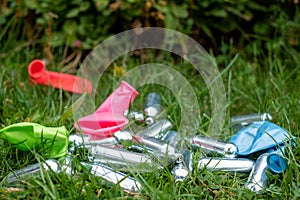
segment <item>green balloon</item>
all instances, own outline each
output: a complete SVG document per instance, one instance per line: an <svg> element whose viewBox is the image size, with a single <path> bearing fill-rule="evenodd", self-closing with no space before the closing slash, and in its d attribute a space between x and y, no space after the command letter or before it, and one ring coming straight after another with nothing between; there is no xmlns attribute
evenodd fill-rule
<svg viewBox="0 0 300 200"><path fill-rule="evenodd" d="M64 126L60 127L46 127L39 124L26 122L22 122L8 126L0 130L0 137L6 140L12 144L19 149L24 151L37 150L38 148L42 148L44 153L45 157L50 158L55 158L60 157L66 155L68 148L68 142L69 132Z"/></svg>

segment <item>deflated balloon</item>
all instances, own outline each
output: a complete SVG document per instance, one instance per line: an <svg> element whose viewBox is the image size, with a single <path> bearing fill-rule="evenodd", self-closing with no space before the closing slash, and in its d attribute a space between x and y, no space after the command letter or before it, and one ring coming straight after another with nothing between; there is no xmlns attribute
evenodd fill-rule
<svg viewBox="0 0 300 200"><path fill-rule="evenodd" d="M138 92L130 85L126 82L122 81L118 88L115 89L100 106L95 112L91 114L78 119L78 122L74 122L74 126L78 131L90 136L90 140L94 140L103 139L108 137L112 137L114 133L124 127L129 121L124 115L125 110L128 110L130 105L138 94Z"/></svg>
<svg viewBox="0 0 300 200"><path fill-rule="evenodd" d="M277 125L267 121L259 121L253 123L237 132L228 142L235 144L238 149L237 155L245 156L262 150L266 150L274 147L283 145L285 140L289 139L290 137L287 131Z"/></svg>
<svg viewBox="0 0 300 200"><path fill-rule="evenodd" d="M26 122L22 122L8 126L0 130L0 138L4 139L19 149L25 151L35 150L42 149L45 157L50 158L55 158L63 156L67 153L68 149L68 140L69 132L64 126L60 127L46 127L39 124Z"/></svg>

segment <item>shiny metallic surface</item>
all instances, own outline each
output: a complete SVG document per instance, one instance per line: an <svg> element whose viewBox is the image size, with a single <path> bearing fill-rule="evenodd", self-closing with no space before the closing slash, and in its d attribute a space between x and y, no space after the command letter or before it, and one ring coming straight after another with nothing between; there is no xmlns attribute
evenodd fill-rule
<svg viewBox="0 0 300 200"><path fill-rule="evenodd" d="M170 145L174 146L175 147L176 147L179 141L179 135L177 131L171 130L169 131L167 131L165 135L162 138L162 140Z"/></svg>
<svg viewBox="0 0 300 200"><path fill-rule="evenodd" d="M264 121L269 120L270 121L274 118L268 113L265 113L261 114L261 120Z"/></svg>
<svg viewBox="0 0 300 200"><path fill-rule="evenodd" d="M152 125L156 122L155 121L154 117L148 117L150 116L146 117L145 122L147 125Z"/></svg>
<svg viewBox="0 0 300 200"><path fill-rule="evenodd" d="M83 145L84 143L88 141L89 137L84 135L75 134L71 134L69 137L69 142L70 146L69 148L69 152L71 152L75 151L76 148Z"/></svg>
<svg viewBox="0 0 300 200"><path fill-rule="evenodd" d="M145 107L144 110L146 117L146 124L151 125L155 122L155 118L162 110L161 102L161 98L159 94L152 92L153 93L149 93L146 97Z"/></svg>
<svg viewBox="0 0 300 200"><path fill-rule="evenodd" d="M95 163L100 163L110 167L116 170L124 172L131 172L129 173L135 172L133 173L140 172L140 173L147 172L151 172L154 170L158 170L163 169L164 166L159 164L158 161L156 164L155 162L151 163L151 165L148 163L130 163L123 161L110 160L106 159L96 158L94 158L90 160L90 162Z"/></svg>
<svg viewBox="0 0 300 200"><path fill-rule="evenodd" d="M224 151L224 156L228 158L233 158L237 157L237 148L234 144L230 143L226 143L224 147L223 153Z"/></svg>
<svg viewBox="0 0 300 200"><path fill-rule="evenodd" d="M140 137L135 137L130 131L122 130L120 130L114 134L114 137L122 144L123 141L131 141L138 142L138 138ZM146 151L148 152L152 152L152 149L146 147L141 144L133 144L129 146L128 149L133 151L136 152L142 153Z"/></svg>
<svg viewBox="0 0 300 200"><path fill-rule="evenodd" d="M145 108L145 115L148 117L153 117L153 118L155 117L160 113L162 109L161 110L161 106L160 104L157 104L153 105L150 107Z"/></svg>
<svg viewBox="0 0 300 200"><path fill-rule="evenodd" d="M247 182L245 185L245 187L255 193L259 193L267 186L268 178L266 174L268 167L267 161L268 153L264 153L266 154L263 154L257 159L255 164L251 172Z"/></svg>
<svg viewBox="0 0 300 200"><path fill-rule="evenodd" d="M244 158L213 158L207 157L205 158L201 158L198 162L198 168L202 169L203 168L204 168L215 171L237 172L250 172L252 169L254 165L254 161Z"/></svg>
<svg viewBox="0 0 300 200"><path fill-rule="evenodd" d="M189 150L187 150L182 153L183 157L183 160L185 165L190 172L193 171L193 166L194 168L193 163L193 153Z"/></svg>
<svg viewBox="0 0 300 200"><path fill-rule="evenodd" d="M119 184L122 189L129 192L138 192L140 191L142 187L140 183L132 177L130 177L123 173L116 171L109 167L103 164L99 163L88 163L82 162L81 164L91 169L90 173L97 176L102 178L106 180L111 183L115 184Z"/></svg>
<svg viewBox="0 0 300 200"><path fill-rule="evenodd" d="M52 171L58 173L59 171L59 165L57 161L53 159L49 159L42 163L38 163L31 165L19 170L17 170L8 174L6 178L6 183L12 183L30 176L38 176L41 172L43 168L46 171Z"/></svg>
<svg viewBox="0 0 300 200"><path fill-rule="evenodd" d="M117 140L118 141L120 142L122 140L126 140L124 141L128 140L132 140L133 138L133 133L132 133L129 131L125 130L121 130L116 132L115 131L114 136Z"/></svg>
<svg viewBox="0 0 300 200"><path fill-rule="evenodd" d="M120 141L125 140L134 140L136 144L129 146L129 149L133 151L141 153L141 154L146 152L156 157L156 158L163 159L163 161L169 160L166 162L168 163L173 162L183 155L179 154L181 153L177 153L175 147L172 146L163 141L156 138L144 136L137 136L139 135L134 136L128 131L119 131L114 134L114 138L115 137Z"/></svg>
<svg viewBox="0 0 300 200"><path fill-rule="evenodd" d="M105 138L100 140L92 140L85 143L86 146L95 146L99 145L108 146L114 146L119 142L113 137L107 137L109 138Z"/></svg>
<svg viewBox="0 0 300 200"><path fill-rule="evenodd" d="M144 114L139 112L137 112L133 111L135 112L131 112L128 114L128 118L133 120L137 122L143 122L145 119Z"/></svg>
<svg viewBox="0 0 300 200"><path fill-rule="evenodd" d="M180 162L176 163L171 171L175 179L175 182L182 182L188 175L193 169L193 164L192 159L193 161L193 155L191 151L187 150L182 154L183 156L183 160Z"/></svg>
<svg viewBox="0 0 300 200"><path fill-rule="evenodd" d="M85 138L84 140L85 136L77 134L71 134L69 137L69 142L72 143L73 143L78 146L82 144L83 142L84 144Z"/></svg>
<svg viewBox="0 0 300 200"><path fill-rule="evenodd" d="M159 120L152 125L143 130L142 130L135 134L139 136L157 137L162 133L166 132L167 131L172 128L172 123L167 119L162 119L160 120Z"/></svg>
<svg viewBox="0 0 300 200"><path fill-rule="evenodd" d="M191 142L194 147L199 147L204 150L214 153L217 153L224 156L228 158L233 158L237 157L237 148L234 144L230 143L223 142L218 140L203 136L197 135L191 139Z"/></svg>
<svg viewBox="0 0 300 200"><path fill-rule="evenodd" d="M255 114L238 115L231 117L231 124L234 130L237 131L252 123L256 121L270 121L272 120L272 116L268 113L261 113L263 114L253 113Z"/></svg>
<svg viewBox="0 0 300 200"><path fill-rule="evenodd" d="M42 163L43 168L47 171L52 171L57 173L60 172L59 166L59 162L58 164L57 160L51 159L46 160L44 163Z"/></svg>
<svg viewBox="0 0 300 200"><path fill-rule="evenodd" d="M153 154L153 152L154 154L153 149L146 147L142 145L136 144L134 144L130 146L127 148L131 151L142 153L147 153L145 152L149 153Z"/></svg>
<svg viewBox="0 0 300 200"><path fill-rule="evenodd" d="M189 172L187 168L186 167L183 162L182 162L175 164L171 172L173 175L175 179L175 182L181 182L188 176Z"/></svg>
<svg viewBox="0 0 300 200"><path fill-rule="evenodd" d="M116 161L124 162L134 164L142 163L146 163L151 164L152 162L149 156L145 154L127 151L123 149L113 148L99 145L97 146L92 146L90 150L91 155L97 158L105 159L109 160Z"/></svg>
<svg viewBox="0 0 300 200"><path fill-rule="evenodd" d="M160 105L161 103L161 97L158 93L152 92L150 93L148 93L146 97L145 106L145 108L150 107L154 105L158 105L156 104Z"/></svg>
<svg viewBox="0 0 300 200"><path fill-rule="evenodd" d="M61 161L60 166L60 172L63 172L69 175L70 175L74 174L73 167L72 168L73 164L73 157L72 157L69 155L67 156Z"/></svg>
<svg viewBox="0 0 300 200"><path fill-rule="evenodd" d="M71 147L69 149L70 152L74 151L77 148L81 148L85 147L88 148L91 146L103 145L106 146L113 146L117 144L118 143L116 139L114 137L110 137L99 140L89 140L89 136L86 135L72 134L69 137L69 143L71 143Z"/></svg>
<svg viewBox="0 0 300 200"><path fill-rule="evenodd" d="M181 154L176 151L175 147L172 146L163 141L156 138L150 137L139 137L140 142L145 146L153 150L153 152L157 152L163 154L165 154L171 158L174 158L175 160L181 156L182 156Z"/></svg>
<svg viewBox="0 0 300 200"><path fill-rule="evenodd" d="M239 124L243 122L247 122L250 123L255 121L259 121L272 120L272 116L268 113L261 113L263 114L253 113L255 114L238 115L231 117L231 124Z"/></svg>

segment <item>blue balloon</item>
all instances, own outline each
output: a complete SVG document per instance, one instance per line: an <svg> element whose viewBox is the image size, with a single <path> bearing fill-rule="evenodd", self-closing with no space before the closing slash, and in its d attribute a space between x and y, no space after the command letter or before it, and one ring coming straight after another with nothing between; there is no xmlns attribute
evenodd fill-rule
<svg viewBox="0 0 300 200"><path fill-rule="evenodd" d="M272 172L277 173L281 173L285 171L287 167L287 164L285 159L283 155L284 149L284 147L285 146L281 147L276 150L271 149L271 150L268 151L267 161L268 167Z"/></svg>
<svg viewBox="0 0 300 200"><path fill-rule="evenodd" d="M238 149L237 154L241 156L245 156L259 151L274 148L278 146L282 146L286 139L290 138L288 132L284 129L270 122L266 121L259 121L255 122L240 130L234 135L233 135L229 141L230 142L236 145L237 149Z"/></svg>

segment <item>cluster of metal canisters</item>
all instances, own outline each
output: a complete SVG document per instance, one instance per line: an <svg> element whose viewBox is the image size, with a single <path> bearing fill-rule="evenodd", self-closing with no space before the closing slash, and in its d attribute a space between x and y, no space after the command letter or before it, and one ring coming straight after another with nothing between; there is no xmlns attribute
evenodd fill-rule
<svg viewBox="0 0 300 200"><path fill-rule="evenodd" d="M19 180L20 178L35 174L39 174L43 170L56 172L57 173L64 172L71 175L77 173L72 161L74 153L81 149L88 150L87 158L85 162L79 162L82 166L87 168L91 174L101 177L109 182L113 184L119 184L125 191L134 192L138 192L142 190L142 184L135 177L129 176L125 173L137 174L162 169L166 167L170 168L176 182L182 181L192 172L193 168L232 172L251 173L245 187L255 192L259 192L266 186L267 180L266 172L267 168L267 153L260 156L255 162L249 159L237 157L237 149L234 144L222 142L211 138L197 135L187 140L187 148L184 150L177 150L177 144L180 140L180 136L176 131L172 130L172 123L167 119L157 119L158 114L162 111L161 98L157 93L149 93L146 98L144 113L135 112L127 113L127 117L136 121L143 121L148 125L145 129L134 134L129 131L123 130L116 132L113 137L100 140L90 140L87 136L76 134L70 135L69 139L70 143L69 154L62 163L52 159L37 164L31 165L11 173L6 178L6 183L11 184ZM263 117L259 115L251 115L240 118L233 118L236 124L242 125L248 121ZM220 157L203 157L197 160L193 156L195 149L200 149L211 154L217 155Z"/></svg>

